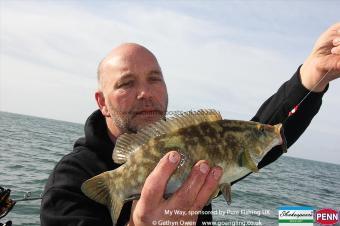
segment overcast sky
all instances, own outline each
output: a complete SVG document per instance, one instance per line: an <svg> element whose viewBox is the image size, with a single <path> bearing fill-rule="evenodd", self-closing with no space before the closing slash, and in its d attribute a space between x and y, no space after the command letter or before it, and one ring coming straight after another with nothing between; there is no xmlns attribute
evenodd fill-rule
<svg viewBox="0 0 340 226"><path fill-rule="evenodd" d="M161 65L167 83L169 95L169 110L194 110L200 108L214 108L220 111L224 118L248 120L254 115L261 104L278 89L281 84L290 78L309 53L317 37L332 24L339 21L340 1L312 1L308 0L272 1L167 1L136 1L132 2L102 1L13 1L1 0L0 5L1 10L0 51L0 110L5 111L75 122L84 123L89 114L97 108L94 98L94 92L96 88L96 72L99 61L114 47L123 42L136 42L146 46L156 55ZM325 95L321 111L314 119L312 124L296 144L291 147L287 155L297 157L336 163L340 164L340 150L339 146L340 130L340 81L334 81Z"/></svg>

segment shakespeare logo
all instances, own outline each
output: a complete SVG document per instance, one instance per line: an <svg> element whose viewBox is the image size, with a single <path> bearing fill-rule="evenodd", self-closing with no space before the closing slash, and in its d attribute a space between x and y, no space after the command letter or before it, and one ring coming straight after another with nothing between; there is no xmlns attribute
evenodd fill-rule
<svg viewBox="0 0 340 226"><path fill-rule="evenodd" d="M292 225L299 225L304 226L308 225L313 226L314 220L314 210L312 207L300 206L283 206L278 209L279 211L278 219L279 225L285 226Z"/></svg>

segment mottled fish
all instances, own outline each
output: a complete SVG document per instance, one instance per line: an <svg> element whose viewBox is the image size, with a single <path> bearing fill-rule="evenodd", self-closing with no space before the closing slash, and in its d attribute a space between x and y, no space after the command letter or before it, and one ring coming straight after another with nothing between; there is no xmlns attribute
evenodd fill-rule
<svg viewBox="0 0 340 226"><path fill-rule="evenodd" d="M216 197L220 190L229 204L231 200L230 184L250 173L258 171L257 165L269 150L278 145L282 145L282 149L286 152L285 140L281 123L273 126L250 121L224 120L216 110L201 110L194 112L184 113L167 120L162 120L147 126L135 134L124 134L118 137L113 154L113 161L122 165L117 169L100 174L84 182L81 188L84 194L90 198L108 207L111 213L112 219L115 225L123 205L128 200L136 199L140 196L141 190L146 179L162 157L170 150L177 150L181 156L179 166L169 180L166 191L167 196L174 193L186 179L195 163L200 160L207 160L210 166L219 166L223 168L223 174L219 182L219 186L212 198Z"/></svg>

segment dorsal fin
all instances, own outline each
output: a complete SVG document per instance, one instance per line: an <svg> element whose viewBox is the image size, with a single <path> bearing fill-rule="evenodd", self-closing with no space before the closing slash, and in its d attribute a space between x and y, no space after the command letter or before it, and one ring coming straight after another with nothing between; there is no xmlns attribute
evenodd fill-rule
<svg viewBox="0 0 340 226"><path fill-rule="evenodd" d="M147 143L150 139L166 134L171 133L183 128L199 124L203 122L210 122L214 121L223 120L219 112L215 110L211 109L207 110L203 109L202 110L185 112L180 114L175 115L166 120L161 120L157 122L151 124L147 126L142 129L136 134L128 134L126 133L119 136L116 142L116 145L113 152L113 159L115 163L121 164L125 163L130 154L136 150L139 147Z"/></svg>

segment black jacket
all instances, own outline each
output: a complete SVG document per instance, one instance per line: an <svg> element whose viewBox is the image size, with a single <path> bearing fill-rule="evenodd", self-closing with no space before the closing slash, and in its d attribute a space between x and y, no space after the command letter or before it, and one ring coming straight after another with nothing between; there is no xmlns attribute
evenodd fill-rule
<svg viewBox="0 0 340 226"><path fill-rule="evenodd" d="M112 161L112 153L114 146L108 136L106 123L100 111L96 110L87 120L85 126L85 138L81 138L76 141L73 152L63 157L51 174L46 185L41 205L41 225L46 226L74 225L83 226L107 226L112 224L109 212L106 207L91 200L81 193L80 187L83 182L88 179L105 171L112 170L119 166ZM288 112L309 92L301 84L298 70L292 78L281 86L278 91L265 102L251 120L269 124L275 124L283 121L287 118ZM305 101L300 105L299 110L284 123L285 134L289 148L300 136L308 126L315 115L318 111L321 105L323 95L327 89L321 93L311 93ZM283 152L279 150L271 150L259 164L259 169L276 160ZM118 221L117 225L123 225L128 221L130 213L131 203L127 203L123 208L122 212ZM201 221L212 221L212 215L205 215L199 217L197 225L201 225ZM211 210L211 205L204 207L204 210Z"/></svg>

